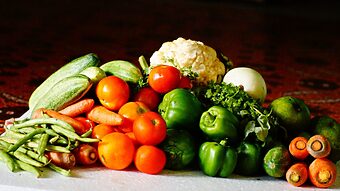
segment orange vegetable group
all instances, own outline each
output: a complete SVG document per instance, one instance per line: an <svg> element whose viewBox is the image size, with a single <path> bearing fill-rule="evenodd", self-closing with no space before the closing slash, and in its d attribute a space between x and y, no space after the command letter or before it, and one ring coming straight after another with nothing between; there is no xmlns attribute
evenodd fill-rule
<svg viewBox="0 0 340 191"><path fill-rule="evenodd" d="M126 168L132 163L135 153L135 148L133 143L131 139L126 135L122 133L116 132L115 132L104 136L101 140L98 145L98 152L99 158L103 165L107 167L108 168L115 170L121 170Z"/></svg>

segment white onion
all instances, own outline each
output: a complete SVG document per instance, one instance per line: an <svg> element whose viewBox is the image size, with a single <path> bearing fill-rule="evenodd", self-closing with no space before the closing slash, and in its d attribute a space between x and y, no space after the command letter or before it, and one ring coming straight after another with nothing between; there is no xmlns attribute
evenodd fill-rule
<svg viewBox="0 0 340 191"><path fill-rule="evenodd" d="M259 72L251 68L245 67L236 67L238 68L234 68L227 72L225 76L224 77L223 82L228 83L226 84L230 83L236 86L243 86L244 91L248 93L249 95L255 99L259 99L261 103L263 103L267 94L267 90L265 81Z"/></svg>

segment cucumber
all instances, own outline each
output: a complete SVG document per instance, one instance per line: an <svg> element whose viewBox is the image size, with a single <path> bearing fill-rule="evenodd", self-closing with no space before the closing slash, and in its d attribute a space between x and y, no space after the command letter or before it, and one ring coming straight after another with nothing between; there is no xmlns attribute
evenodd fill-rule
<svg viewBox="0 0 340 191"><path fill-rule="evenodd" d="M94 66L90 67L89 67L82 71L80 74L82 74L90 78L91 80L94 84L99 82L99 81L105 77L106 77L106 74L101 68Z"/></svg>
<svg viewBox="0 0 340 191"><path fill-rule="evenodd" d="M136 84L143 76L141 71L138 67L131 63L127 61L121 60L115 60L106 63L99 67L105 71L106 75L113 75L118 77L124 80L124 81Z"/></svg>
<svg viewBox="0 0 340 191"><path fill-rule="evenodd" d="M39 101L32 110L32 114L36 110L40 108L52 109L53 110L58 111L77 101L85 95L91 87L93 83L91 81L87 76L80 74L75 74L77 75L70 76L63 79L55 84Z"/></svg>
<svg viewBox="0 0 340 191"><path fill-rule="evenodd" d="M92 66L98 66L99 62L99 59L96 54L92 53L90 53L75 59L68 63L63 66L52 74L41 84L34 90L29 99L29 108L32 109L46 93L50 91L51 87L53 87L56 83L65 78L79 73L85 69Z"/></svg>

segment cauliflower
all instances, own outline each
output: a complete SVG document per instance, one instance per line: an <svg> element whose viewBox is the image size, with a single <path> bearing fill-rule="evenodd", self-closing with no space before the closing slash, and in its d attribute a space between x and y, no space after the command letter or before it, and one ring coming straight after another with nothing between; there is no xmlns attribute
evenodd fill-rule
<svg viewBox="0 0 340 191"><path fill-rule="evenodd" d="M167 42L163 43L161 47L158 51L154 52L150 59L150 68L159 65L170 65L175 67L182 71L184 75L188 75L184 73L189 71L197 74L198 75L194 82L195 84L206 85L210 81L220 81L226 72L225 66L217 57L216 51L212 48L203 44L202 42L190 40L190 39L187 40L181 37L171 42Z"/></svg>

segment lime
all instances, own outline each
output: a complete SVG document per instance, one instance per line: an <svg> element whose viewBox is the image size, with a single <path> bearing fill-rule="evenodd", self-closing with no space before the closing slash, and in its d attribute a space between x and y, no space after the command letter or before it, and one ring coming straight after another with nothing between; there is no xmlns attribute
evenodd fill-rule
<svg viewBox="0 0 340 191"><path fill-rule="evenodd" d="M288 133L289 134L294 133L298 133L304 130L306 130L310 123L310 111L308 107L304 102L303 100L293 97L289 96L285 96L276 99L270 104L270 108L271 108L273 113L278 119L280 124L285 127Z"/></svg>

